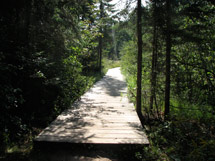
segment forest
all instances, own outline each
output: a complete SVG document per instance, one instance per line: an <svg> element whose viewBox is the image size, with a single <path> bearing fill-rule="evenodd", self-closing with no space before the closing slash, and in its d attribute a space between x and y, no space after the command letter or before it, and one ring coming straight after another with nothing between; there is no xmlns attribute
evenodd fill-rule
<svg viewBox="0 0 215 161"><path fill-rule="evenodd" d="M136 152L134 157L138 160L190 160L201 161L206 160L211 161L215 159L215 39L215 0L149 0L145 5L141 5L141 0L126 0L126 5L120 11L115 9L115 4L108 0L6 0L0 7L0 123L0 160L12 160L15 158L19 160L35 160L31 156L33 149L33 140L36 135L83 94L97 81L103 77L107 69L120 66L127 83L129 100L133 102L150 142L150 146L144 146Z"/></svg>

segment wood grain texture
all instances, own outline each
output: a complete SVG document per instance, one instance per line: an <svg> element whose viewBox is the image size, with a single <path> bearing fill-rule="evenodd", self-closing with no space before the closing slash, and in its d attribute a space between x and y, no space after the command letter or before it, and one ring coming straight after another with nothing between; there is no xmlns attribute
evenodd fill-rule
<svg viewBox="0 0 215 161"><path fill-rule="evenodd" d="M96 83L95 85L82 96L80 100L75 102L72 107L66 110L60 115L45 129L35 138L35 141L40 142L55 142L78 143L108 144L149 144L147 137L142 128L141 124L134 108L133 104L129 102L126 95L127 91L126 84L120 71L120 68L114 68L109 70L104 78Z"/></svg>

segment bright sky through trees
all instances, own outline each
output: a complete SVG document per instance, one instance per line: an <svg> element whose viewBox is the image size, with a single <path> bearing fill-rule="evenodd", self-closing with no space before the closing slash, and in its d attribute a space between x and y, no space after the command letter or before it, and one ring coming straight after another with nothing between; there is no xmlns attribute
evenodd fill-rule
<svg viewBox="0 0 215 161"><path fill-rule="evenodd" d="M136 6L136 0L112 0L110 3L115 5L115 8L113 9L117 10L117 13L121 11L126 8L128 9L128 12L134 11L133 10ZM127 16L129 15L121 15L120 18L122 20L124 20L128 18ZM148 0L142 0L142 5L145 6L146 6Z"/></svg>
<svg viewBox="0 0 215 161"><path fill-rule="evenodd" d="M120 10L122 10L124 7L125 9L126 3L131 3L129 4L130 6L128 7L133 8L136 6L136 0L112 0L111 4L116 4L115 7L115 9ZM146 5L146 1L148 0L142 0L142 5L146 6L144 5Z"/></svg>

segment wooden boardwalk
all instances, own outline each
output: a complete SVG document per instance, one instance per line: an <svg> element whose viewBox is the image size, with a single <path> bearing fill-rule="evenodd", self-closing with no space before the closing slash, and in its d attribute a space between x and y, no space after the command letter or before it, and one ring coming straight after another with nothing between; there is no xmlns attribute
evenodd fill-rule
<svg viewBox="0 0 215 161"><path fill-rule="evenodd" d="M72 107L65 111L54 121L36 137L35 142L56 142L75 143L98 144L147 144L149 143L146 135L143 130L139 119L134 108L133 104L129 102L126 96L127 89L126 87L126 83L121 75L120 68L113 68L108 71L104 78L99 81L87 92L81 97L80 101L75 102Z"/></svg>

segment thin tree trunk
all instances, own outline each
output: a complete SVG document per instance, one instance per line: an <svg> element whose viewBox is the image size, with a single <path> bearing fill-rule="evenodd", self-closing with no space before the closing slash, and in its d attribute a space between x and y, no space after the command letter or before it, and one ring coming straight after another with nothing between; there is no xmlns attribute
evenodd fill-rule
<svg viewBox="0 0 215 161"><path fill-rule="evenodd" d="M157 32L156 17L157 16L156 13L156 0L153 4L154 10L153 16L154 22L153 22L154 24L153 29L154 27L153 36L153 45L152 60L151 76L151 89L150 104L150 108L152 112L153 106L153 105L155 97L156 81L157 71L156 73L157 69Z"/></svg>
<svg viewBox="0 0 215 161"><path fill-rule="evenodd" d="M170 102L170 71L171 65L170 67L171 61L171 19L170 15L171 11L169 10L171 10L170 5L170 0L166 0L166 4L167 16L166 18L167 22L166 41L166 78L165 95L165 113L164 111L165 118L168 118L169 113L170 109L169 110Z"/></svg>
<svg viewBox="0 0 215 161"><path fill-rule="evenodd" d="M98 49L99 55L98 53L99 57L99 70L101 75L102 71L102 36L100 36L99 39L99 45ZM103 16L104 8L102 0L100 0L100 20L102 20ZM101 25L100 30L101 35L103 31L102 26Z"/></svg>
<svg viewBox="0 0 215 161"><path fill-rule="evenodd" d="M156 44L154 44L155 46L153 48L152 63L152 68L151 83L151 92L150 103L150 107L151 111L153 109L153 105L155 97L156 86L157 72L157 43L156 45L157 41L157 34L156 32L158 31L155 31L154 40L155 38L154 43Z"/></svg>
<svg viewBox="0 0 215 161"><path fill-rule="evenodd" d="M26 12L25 10L26 24L26 28L25 26L26 30L25 29L26 33L26 44L29 52L30 52L30 48L31 36L30 37L31 33L30 35L31 31L31 27L30 29L31 25L32 10L32 0L28 0L27 3Z"/></svg>
<svg viewBox="0 0 215 161"><path fill-rule="evenodd" d="M99 40L99 70L101 74L102 72L102 38L100 35Z"/></svg>
<svg viewBox="0 0 215 161"><path fill-rule="evenodd" d="M142 33L141 16L141 0L138 0L137 3L137 29L138 45L138 52L137 69L137 87L136 104L136 110L138 115L140 119L142 118L141 105L141 87L142 71Z"/></svg>

